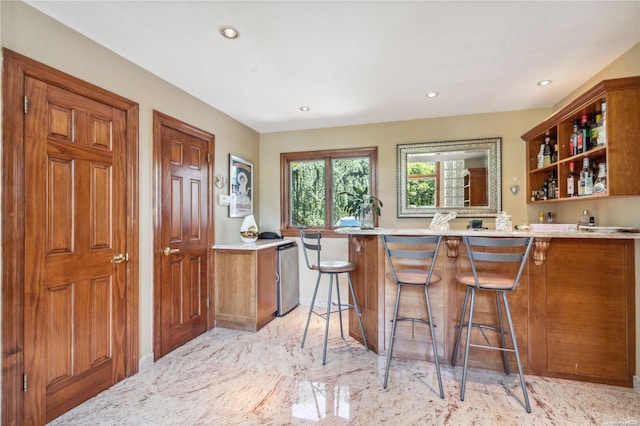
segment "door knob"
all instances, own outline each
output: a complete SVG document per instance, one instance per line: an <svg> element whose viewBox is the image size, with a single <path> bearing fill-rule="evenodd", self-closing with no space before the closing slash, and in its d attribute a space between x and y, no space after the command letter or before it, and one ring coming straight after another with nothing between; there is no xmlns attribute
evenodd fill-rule
<svg viewBox="0 0 640 426"><path fill-rule="evenodd" d="M112 257L111 262L112 263L117 264L122 262L126 260L126 256L124 254L120 253L117 254Z"/></svg>
<svg viewBox="0 0 640 426"><path fill-rule="evenodd" d="M163 253L165 256L169 256L170 254L174 254L179 252L181 250L176 248L174 249L169 248L171 247L166 247L163 249Z"/></svg>

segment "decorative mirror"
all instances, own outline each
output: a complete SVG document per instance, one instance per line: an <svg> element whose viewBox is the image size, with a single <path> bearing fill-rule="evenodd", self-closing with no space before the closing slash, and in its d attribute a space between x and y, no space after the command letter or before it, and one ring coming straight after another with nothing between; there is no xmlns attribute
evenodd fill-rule
<svg viewBox="0 0 640 426"><path fill-rule="evenodd" d="M479 139L403 144L397 145L397 218L408 218L433 217L435 213L456 212L458 217L495 217L501 210L501 138Z"/></svg>

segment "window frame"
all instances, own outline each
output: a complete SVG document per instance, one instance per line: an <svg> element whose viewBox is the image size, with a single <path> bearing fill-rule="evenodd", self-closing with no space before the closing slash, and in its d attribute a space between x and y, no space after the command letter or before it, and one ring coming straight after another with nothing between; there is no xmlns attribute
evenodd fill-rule
<svg viewBox="0 0 640 426"><path fill-rule="evenodd" d="M407 184L409 180L415 180L433 178L435 182L434 196L435 206L427 206L430 207L436 208L440 207L439 190L441 181L440 176L440 161L433 162L435 165L435 171L433 174L429 174L419 175L420 174L410 175L407 171Z"/></svg>
<svg viewBox="0 0 640 426"><path fill-rule="evenodd" d="M310 151L289 152L280 154L280 214L281 218L280 229L282 236L294 237L299 235L298 227L290 226L291 215L290 206L291 199L290 194L291 183L290 178L290 167L292 162L301 161L324 161L326 173L324 178L325 192L325 227L309 227L309 229L320 231L324 237L346 237L346 234L339 234L334 231L340 227L333 227L332 213L333 191L331 167L332 161L338 159L361 158L369 158L369 192L378 199L377 190L377 147L366 147L364 148L354 148ZM378 225L378 217L374 214L374 226Z"/></svg>

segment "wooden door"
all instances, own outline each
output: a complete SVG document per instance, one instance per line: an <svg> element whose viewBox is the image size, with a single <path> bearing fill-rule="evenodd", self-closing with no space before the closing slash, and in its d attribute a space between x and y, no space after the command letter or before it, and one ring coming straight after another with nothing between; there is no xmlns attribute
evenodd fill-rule
<svg viewBox="0 0 640 426"><path fill-rule="evenodd" d="M210 199L211 166L214 136L158 112L154 112L154 138L156 163L159 167L159 184L157 188L159 203L156 207L156 274L155 289L156 318L154 355L157 359L207 330L209 315L210 273L212 259L213 231L213 206Z"/></svg>
<svg viewBox="0 0 640 426"><path fill-rule="evenodd" d="M25 80L25 91L28 101L28 112L25 117L25 270L24 358L28 389L25 396L25 416L36 424L51 420L125 377L126 281L126 174L125 165L126 115L123 111L28 76Z"/></svg>

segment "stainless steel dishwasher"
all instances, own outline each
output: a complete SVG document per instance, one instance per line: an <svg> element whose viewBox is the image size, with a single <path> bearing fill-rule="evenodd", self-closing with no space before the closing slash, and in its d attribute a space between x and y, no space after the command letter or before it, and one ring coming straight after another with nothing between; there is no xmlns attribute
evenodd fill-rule
<svg viewBox="0 0 640 426"><path fill-rule="evenodd" d="M291 243L279 246L278 249L277 284L277 295L278 297L277 310L277 316L284 316L299 304L299 286L298 251L296 241Z"/></svg>

